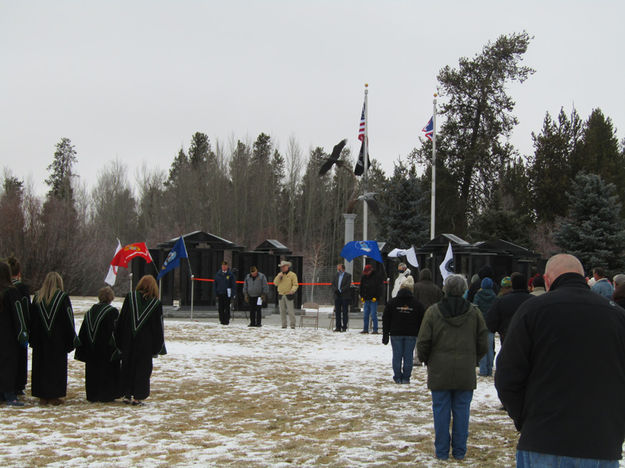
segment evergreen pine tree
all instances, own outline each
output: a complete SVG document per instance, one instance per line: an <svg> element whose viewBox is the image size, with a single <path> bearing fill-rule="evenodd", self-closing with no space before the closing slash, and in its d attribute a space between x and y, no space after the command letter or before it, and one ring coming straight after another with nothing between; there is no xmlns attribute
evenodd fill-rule
<svg viewBox="0 0 625 468"><path fill-rule="evenodd" d="M422 209L424 202L423 197L424 193L414 165L408 166L400 160L394 166L393 176L389 179L387 189L379 196L380 208L379 224L380 228L380 240L386 241L392 248L407 248L412 245L419 246L426 242L429 238L429 216L425 215Z"/></svg>
<svg viewBox="0 0 625 468"><path fill-rule="evenodd" d="M51 172L49 178L45 182L51 187L47 197L51 197L71 203L73 203L73 196L72 183L71 179L73 175L73 165L77 162L76 151L69 138L63 138L57 143L53 161L47 169Z"/></svg>
<svg viewBox="0 0 625 468"><path fill-rule="evenodd" d="M561 225L559 229L554 235L554 239L559 247L565 251L578 257L588 273L593 267L602 266L611 271L615 271L623 267L622 255L625 248L625 238L624 225L619 213L621 206L613 184L606 183L599 175L580 173L576 177L571 189L567 194L569 202L569 212L568 217Z"/></svg>

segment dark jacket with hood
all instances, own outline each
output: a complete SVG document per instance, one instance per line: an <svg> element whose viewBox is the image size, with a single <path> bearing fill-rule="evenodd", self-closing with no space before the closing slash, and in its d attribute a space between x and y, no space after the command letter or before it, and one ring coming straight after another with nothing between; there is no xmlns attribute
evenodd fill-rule
<svg viewBox="0 0 625 468"><path fill-rule="evenodd" d="M549 292L524 303L515 315L497 360L495 383L500 399L521 434L517 449L569 457L614 460L620 459L625 435L625 311L611 302L591 291L581 275L574 273L564 273L553 282Z"/></svg>
<svg viewBox="0 0 625 468"><path fill-rule="evenodd" d="M383 340L387 339L389 335L394 336L417 336L424 316L424 309L422 304L415 299L410 289L405 288L401 288L396 297L391 299L386 306L383 313Z"/></svg>
<svg viewBox="0 0 625 468"><path fill-rule="evenodd" d="M481 281L485 278L489 278L493 281L494 285L493 287L496 294L499 290L495 281L494 280L494 271L490 265L484 265L479 269L478 273L479 281L473 282L470 284L467 294L467 298L469 302L473 302L475 295L481 286Z"/></svg>
<svg viewBox="0 0 625 468"><path fill-rule="evenodd" d="M480 359L486 354L488 332L481 313L478 308L461 297L451 296L445 296L441 301L427 309L417 339L417 352L419 360L427 364L428 378L428 389L433 390L471 390L476 388L476 366Z"/></svg>
<svg viewBox="0 0 625 468"><path fill-rule="evenodd" d="M475 295L473 302L480 310L486 323L487 321L487 317L490 310L497 299L497 296L492 288L492 280L490 283L490 287L484 288L479 289Z"/></svg>

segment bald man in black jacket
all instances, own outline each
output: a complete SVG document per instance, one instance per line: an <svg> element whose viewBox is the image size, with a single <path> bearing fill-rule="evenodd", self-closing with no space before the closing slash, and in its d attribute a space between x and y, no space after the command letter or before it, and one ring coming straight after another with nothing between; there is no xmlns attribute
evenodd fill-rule
<svg viewBox="0 0 625 468"><path fill-rule="evenodd" d="M517 447L517 466L570 466L565 464L600 460L602 464L593 466L618 466L625 435L625 310L589 289L585 281L583 267L577 258L566 254L558 254L548 261L544 277L548 293L531 299L523 303L513 318L497 361L495 383L500 399L521 435Z"/></svg>

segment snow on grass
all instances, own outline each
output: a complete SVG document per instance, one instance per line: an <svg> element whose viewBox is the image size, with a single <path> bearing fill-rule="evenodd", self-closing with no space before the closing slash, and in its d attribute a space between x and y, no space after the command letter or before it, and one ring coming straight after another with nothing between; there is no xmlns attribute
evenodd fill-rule
<svg viewBox="0 0 625 468"><path fill-rule="evenodd" d="M343 334L309 328L292 330L268 325L251 329L238 320L227 327L212 322L165 320L168 355L155 359L151 395L144 407L131 407L120 402L90 404L84 399L84 365L70 358L67 402L59 407L39 406L34 398L25 396L26 408L0 408L0 461L5 465L96 466L254 466L513 466L517 434L505 413L500 410L492 379L479 378L473 401L467 459L462 462L437 462L433 456L433 428L430 394L426 387L426 368L415 367L410 385L397 385L392 382L391 347L381 345L381 335L362 335L353 330ZM94 301L74 300L78 329L82 315Z"/></svg>

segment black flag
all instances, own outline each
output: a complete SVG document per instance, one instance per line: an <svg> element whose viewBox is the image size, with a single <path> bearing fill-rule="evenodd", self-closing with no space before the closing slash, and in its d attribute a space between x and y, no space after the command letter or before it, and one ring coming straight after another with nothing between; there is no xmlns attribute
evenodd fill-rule
<svg viewBox="0 0 625 468"><path fill-rule="evenodd" d="M361 147L358 160L354 169L354 174L357 176L361 176L364 172L365 167L364 148L364 137L363 140L361 144ZM369 156L367 153L367 160L366 165L367 163L367 170L369 166Z"/></svg>

